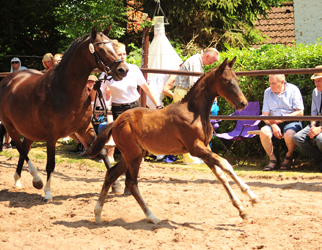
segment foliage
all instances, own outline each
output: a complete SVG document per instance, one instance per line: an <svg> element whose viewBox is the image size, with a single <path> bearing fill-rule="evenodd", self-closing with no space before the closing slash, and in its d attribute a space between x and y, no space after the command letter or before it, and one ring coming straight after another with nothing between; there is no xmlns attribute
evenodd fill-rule
<svg viewBox="0 0 322 250"><path fill-rule="evenodd" d="M147 19L141 22L138 22L136 23L138 27L139 25L141 29L144 29L146 27L152 28L153 24L153 20L152 22L151 18L147 17Z"/></svg>
<svg viewBox="0 0 322 250"><path fill-rule="evenodd" d="M126 21L126 9L123 5L122 1L112 0L105 1L101 0L90 0L86 1L80 0L63 0L55 9L54 14L59 22L59 26L57 26L58 31L65 35L68 42L65 46L69 45L70 42L87 33L91 30L93 26L97 26L99 30L106 28L109 24L113 24L110 36L116 39L125 34L125 29L119 24Z"/></svg>
<svg viewBox="0 0 322 250"><path fill-rule="evenodd" d="M268 0L240 1L230 0L226 1L222 0L187 0L183 1L163 0L161 4L165 14L170 23L169 28L172 37L179 39L180 43L187 44L190 42L194 42L198 44L202 47L215 46L221 50L225 49L224 44L229 44L234 47L242 47L246 46L250 43L254 43L265 39L258 31L254 30L254 21L257 20L258 15L266 16L266 11L286 0ZM143 3L144 12L148 12L149 16L153 16L156 5L154 1L144 0Z"/></svg>
<svg viewBox="0 0 322 250"><path fill-rule="evenodd" d="M79 0L35 0L33 1L2 1L0 7L1 14L0 19L1 23L0 32L0 72L6 72L10 70L10 61L12 57L17 56L21 59L22 65L31 68L42 70L43 68L41 61L44 54L49 52L53 54L65 51L73 40L90 32L93 26L97 26L99 30L104 28L113 23L111 35L114 39L124 35L126 23L126 5L121 1L112 0L102 1L103 0L95 1L91 0L87 1Z"/></svg>

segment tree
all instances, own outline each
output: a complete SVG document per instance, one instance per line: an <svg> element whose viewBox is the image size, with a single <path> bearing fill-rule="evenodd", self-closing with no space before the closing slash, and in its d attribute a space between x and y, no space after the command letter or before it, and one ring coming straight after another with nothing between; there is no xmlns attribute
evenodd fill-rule
<svg viewBox="0 0 322 250"><path fill-rule="evenodd" d="M231 47L243 47L264 38L254 27L254 21L261 15L266 16L266 11L282 2L286 0L187 0L183 1L165 0L161 0L161 6L170 24L167 28L170 32L171 39L178 39L180 43L185 44L196 43L201 47L215 46L221 50L225 49L225 44ZM143 0L143 4L144 12L146 12L152 17L157 3L149 0Z"/></svg>
<svg viewBox="0 0 322 250"><path fill-rule="evenodd" d="M90 32L93 26L103 29L113 22L111 34L113 38L119 37L125 33L124 21L126 25L126 7L124 7L122 1L112 0L84 1L86 0L41 0L25 1L17 0L15 1L1 1L0 6L1 13L0 18L1 25L0 30L0 71L5 72L10 70L10 61L12 57L17 56L22 60L22 64L30 68L43 69L41 61L44 54L49 52L53 54L65 51L73 40Z"/></svg>

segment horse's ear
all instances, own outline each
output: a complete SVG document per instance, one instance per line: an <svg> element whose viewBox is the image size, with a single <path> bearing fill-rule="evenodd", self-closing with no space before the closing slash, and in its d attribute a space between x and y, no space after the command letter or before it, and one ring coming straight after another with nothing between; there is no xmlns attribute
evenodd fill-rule
<svg viewBox="0 0 322 250"><path fill-rule="evenodd" d="M219 72L223 72L227 65L227 61L228 59L227 57L224 61L219 67L217 71L219 70Z"/></svg>
<svg viewBox="0 0 322 250"><path fill-rule="evenodd" d="M236 55L235 58L231 61L230 61L228 65L229 65L230 68L233 68L233 66L236 60Z"/></svg>
<svg viewBox="0 0 322 250"><path fill-rule="evenodd" d="M92 29L92 31L91 36L93 40L95 40L97 35L97 29L95 25Z"/></svg>
<svg viewBox="0 0 322 250"><path fill-rule="evenodd" d="M112 25L111 23L108 27L103 30L103 34L107 36L108 36L109 33L111 29Z"/></svg>

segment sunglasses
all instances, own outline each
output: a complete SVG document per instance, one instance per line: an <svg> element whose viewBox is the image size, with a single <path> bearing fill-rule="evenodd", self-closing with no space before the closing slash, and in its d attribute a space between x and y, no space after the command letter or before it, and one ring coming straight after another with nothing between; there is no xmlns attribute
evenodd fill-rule
<svg viewBox="0 0 322 250"><path fill-rule="evenodd" d="M11 62L11 64L15 64L20 62L17 61L13 61L15 62Z"/></svg>

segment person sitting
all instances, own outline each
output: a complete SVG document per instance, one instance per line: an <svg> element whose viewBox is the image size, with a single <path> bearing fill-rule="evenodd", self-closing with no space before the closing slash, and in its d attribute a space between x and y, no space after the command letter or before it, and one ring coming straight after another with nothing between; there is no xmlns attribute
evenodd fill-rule
<svg viewBox="0 0 322 250"><path fill-rule="evenodd" d="M51 53L46 53L43 57L42 61L43 67L44 65L45 71L51 70L49 69L53 68L54 65L53 56Z"/></svg>
<svg viewBox="0 0 322 250"><path fill-rule="evenodd" d="M295 144L305 152L309 156L313 159L315 164L317 165L320 172L322 172L322 121L311 121L309 125L308 125L303 129L295 134L293 138ZM311 116L321 116L322 112L322 97L321 99L322 91L322 73L316 73L310 77L314 82L316 87L312 93ZM322 68L322 65L318 66L315 68Z"/></svg>
<svg viewBox="0 0 322 250"><path fill-rule="evenodd" d="M263 116L303 116L304 106L302 96L298 87L285 81L285 75L280 74L278 75L269 75L269 88L266 89L264 93L264 98L262 112ZM279 139L284 138L288 151L283 162L280 166L280 170L285 170L290 168L293 160L293 153L296 146L293 140L295 134L302 129L302 123L299 121L284 121L282 117L281 120L263 120L267 124L260 129L260 139L263 147L269 157L269 164L263 169L266 171L277 169L277 161L273 151L272 137L274 136Z"/></svg>
<svg viewBox="0 0 322 250"><path fill-rule="evenodd" d="M14 72L26 69L28 68L24 66L21 66L21 62L19 58L17 57L15 57L11 59L11 67L10 72Z"/></svg>
<svg viewBox="0 0 322 250"><path fill-rule="evenodd" d="M62 53L56 53L53 58L53 65L56 66L59 64L62 59L63 55Z"/></svg>

